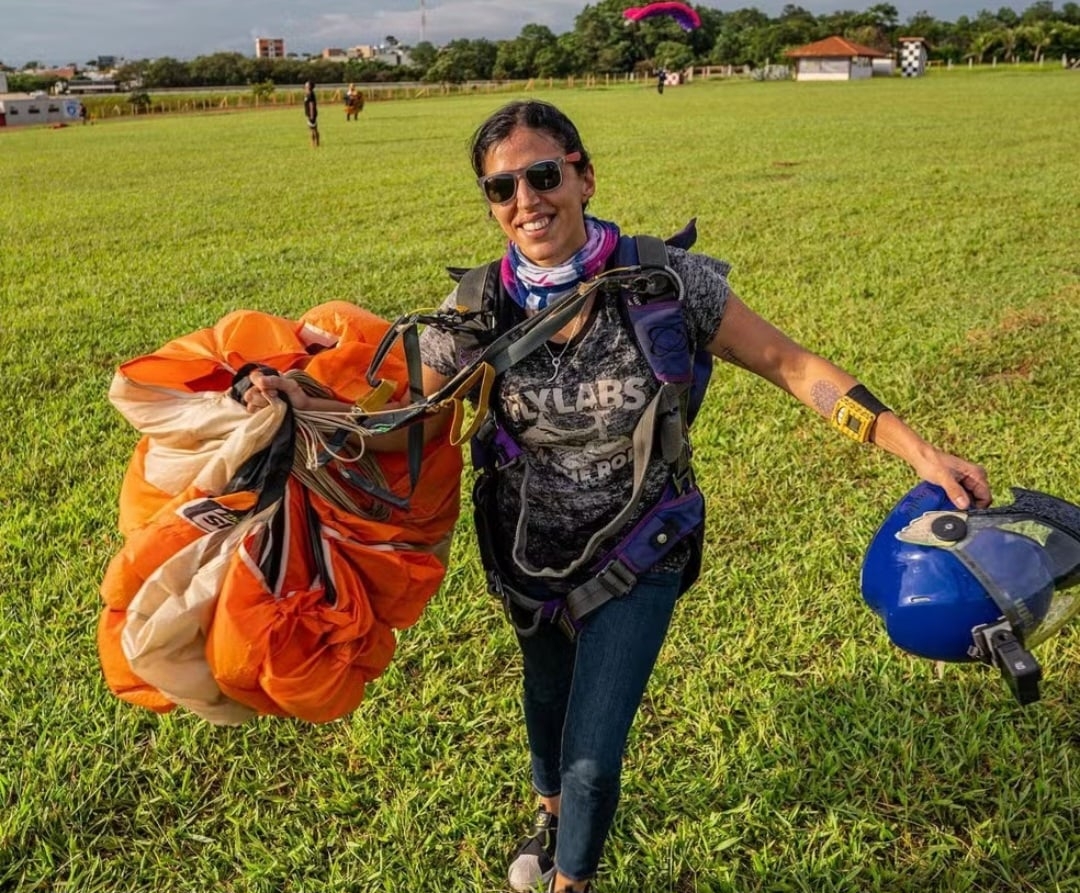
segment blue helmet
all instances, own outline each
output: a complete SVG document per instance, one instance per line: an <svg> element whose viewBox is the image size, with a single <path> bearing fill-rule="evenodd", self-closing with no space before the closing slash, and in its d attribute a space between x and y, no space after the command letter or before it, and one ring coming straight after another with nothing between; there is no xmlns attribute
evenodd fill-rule
<svg viewBox="0 0 1080 893"><path fill-rule="evenodd" d="M1013 488L1014 502L1000 508L957 510L939 486L923 482L910 491L895 507L873 537L864 558L861 575L862 594L868 605L883 619L890 638L901 649L928 659L956 662L980 661L1001 664L994 641L1010 639L1022 648L1031 648L1064 626L1080 608L1080 593L1067 595L1060 591L1080 583L1080 507L1037 491Z"/></svg>

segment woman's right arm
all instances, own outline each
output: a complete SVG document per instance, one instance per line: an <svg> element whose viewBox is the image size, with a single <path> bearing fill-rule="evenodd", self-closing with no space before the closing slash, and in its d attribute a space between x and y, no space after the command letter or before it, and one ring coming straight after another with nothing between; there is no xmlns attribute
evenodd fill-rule
<svg viewBox="0 0 1080 893"><path fill-rule="evenodd" d="M352 404L332 399L312 397L305 392L297 382L285 376L266 374L258 370L253 370L250 375L251 387L244 393L243 400L248 412L254 412L268 405L272 400L281 396L286 397L295 410L345 414L354 411ZM387 433L368 436L365 446L377 452L400 451L406 449L408 436L406 428ZM425 444L442 433L449 421L451 414L447 406L423 420ZM423 370L422 386L425 394L433 394L448 381L447 377L426 366Z"/></svg>

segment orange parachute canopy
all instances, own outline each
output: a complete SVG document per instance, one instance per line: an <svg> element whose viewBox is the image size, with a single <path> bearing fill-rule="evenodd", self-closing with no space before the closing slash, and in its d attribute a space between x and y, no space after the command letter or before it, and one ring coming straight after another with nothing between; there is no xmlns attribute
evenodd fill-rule
<svg viewBox="0 0 1080 893"><path fill-rule="evenodd" d="M229 394L237 371L252 362L304 377L341 401L404 400L409 387L405 357L398 347L379 366L386 387L377 395L364 378L389 323L345 301L316 306L297 321L246 310L229 314L212 327L186 335L119 367L109 391L112 403L141 433L120 492L119 528L126 542L110 563L100 588L105 605L98 627L99 654L107 684L122 699L163 713L181 704L211 722L236 724L258 714L287 715L318 723L342 717L360 705L366 684L384 671L393 656L397 631L414 624L443 580L453 528L459 513L461 454L445 434L426 444L414 488L406 452L364 452L362 438L343 436L332 445L305 438L293 411L280 401L251 414Z"/></svg>

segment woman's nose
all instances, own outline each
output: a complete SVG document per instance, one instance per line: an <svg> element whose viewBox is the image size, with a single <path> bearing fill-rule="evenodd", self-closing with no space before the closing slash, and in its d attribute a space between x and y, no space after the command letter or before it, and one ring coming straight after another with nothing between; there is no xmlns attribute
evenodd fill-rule
<svg viewBox="0 0 1080 893"><path fill-rule="evenodd" d="M527 208L535 205L538 201L538 193L531 188L525 175L519 175L517 182L515 198L519 207Z"/></svg>

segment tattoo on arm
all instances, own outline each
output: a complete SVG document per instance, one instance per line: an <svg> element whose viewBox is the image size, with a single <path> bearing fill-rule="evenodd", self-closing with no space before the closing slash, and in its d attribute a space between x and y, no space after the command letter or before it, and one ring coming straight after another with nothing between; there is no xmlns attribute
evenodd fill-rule
<svg viewBox="0 0 1080 893"><path fill-rule="evenodd" d="M719 358L724 361L744 369L750 369L744 362L740 360L733 349L729 347L723 347L719 353Z"/></svg>
<svg viewBox="0 0 1080 893"><path fill-rule="evenodd" d="M826 417L830 416L836 403L842 395L836 386L826 381L816 381L811 388L811 397L814 408Z"/></svg>

